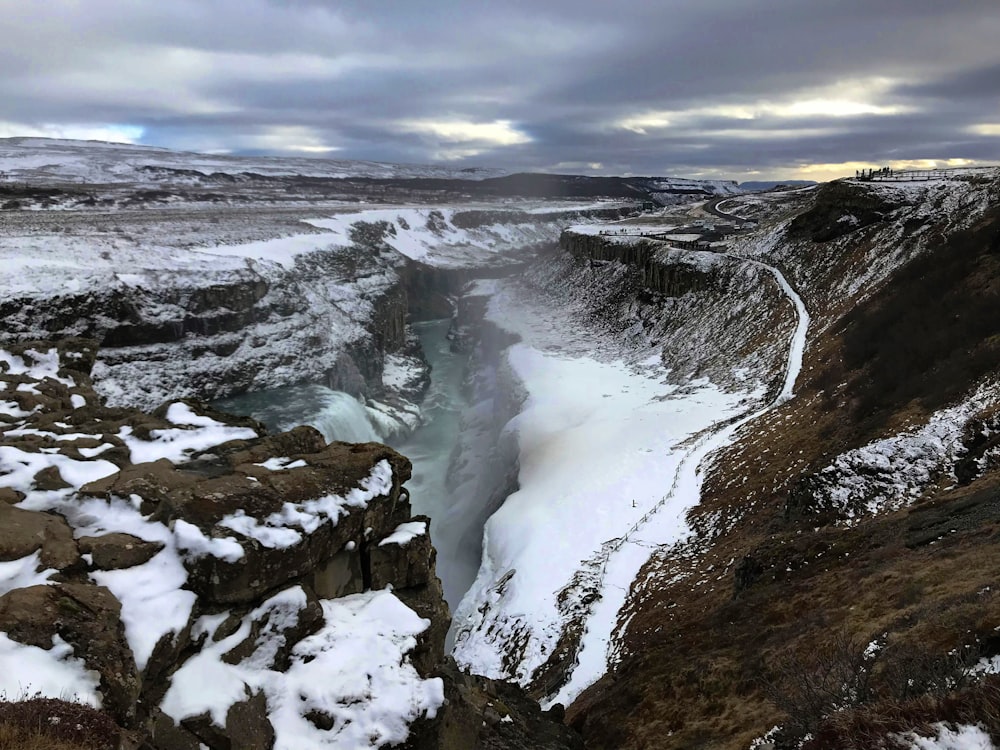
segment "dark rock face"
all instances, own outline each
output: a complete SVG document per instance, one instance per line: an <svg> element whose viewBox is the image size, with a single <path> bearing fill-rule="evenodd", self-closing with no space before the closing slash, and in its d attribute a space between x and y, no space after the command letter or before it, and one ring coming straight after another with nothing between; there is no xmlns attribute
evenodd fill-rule
<svg viewBox="0 0 1000 750"><path fill-rule="evenodd" d="M884 220L888 214L900 206L885 202L872 192L861 185L841 181L826 183L819 188L813 207L793 220L789 228L789 235L792 239L807 237L818 243L827 242Z"/></svg>
<svg viewBox="0 0 1000 750"><path fill-rule="evenodd" d="M427 584L433 567L429 568L427 561L435 562L436 554L426 531L405 542L389 543L384 539L369 548L369 566L371 573L371 588L380 589L393 582L401 588L412 588ZM429 525L430 519L425 516L414 517L413 522Z"/></svg>
<svg viewBox="0 0 1000 750"><path fill-rule="evenodd" d="M263 693L256 693L248 696L246 700L233 704L226 714L225 727L218 727L207 714L183 720L182 726L203 743L213 750L254 750L271 747L275 740L274 730L267 718L267 708L266 699Z"/></svg>
<svg viewBox="0 0 1000 750"><path fill-rule="evenodd" d="M584 235L564 232L560 240L561 248L580 261L599 264L613 261L637 268L641 276L639 282L645 290L670 297L677 297L688 293L712 289L722 289L725 285L724 277L717 269L707 270L669 256L662 257L663 244L652 241L642 241L634 243L620 243L598 235Z"/></svg>
<svg viewBox="0 0 1000 750"><path fill-rule="evenodd" d="M0 300L0 315L5 321L0 340L15 343L37 338L86 337L101 345L100 380L110 398L120 398L129 389L132 402L148 409L167 399L188 396L211 400L252 390L310 380L346 381L343 389L356 394L379 390L384 355L401 350L406 340L407 293L394 268L400 254L379 248L341 247L299 256L294 268L266 265L197 274L172 269L169 284L123 285L57 298L24 297ZM344 287L350 287L353 298L338 308ZM139 377L150 387L130 389ZM152 269L151 276L162 276L163 270Z"/></svg>
<svg viewBox="0 0 1000 750"><path fill-rule="evenodd" d="M412 750L581 750L584 746L581 737L563 724L561 711L556 707L546 713L517 686L461 672L449 656L442 663L437 673L445 680L447 706L430 725L417 726L405 748Z"/></svg>
<svg viewBox="0 0 1000 750"><path fill-rule="evenodd" d="M764 569L760 562L750 554L744 556L734 570L734 594L737 595L749 588L763 575Z"/></svg>

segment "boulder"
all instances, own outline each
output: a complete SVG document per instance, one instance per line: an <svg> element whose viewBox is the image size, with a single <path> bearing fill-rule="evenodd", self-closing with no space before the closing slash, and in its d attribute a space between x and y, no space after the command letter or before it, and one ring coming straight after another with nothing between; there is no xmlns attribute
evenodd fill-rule
<svg viewBox="0 0 1000 750"><path fill-rule="evenodd" d="M323 610L315 594L306 587L297 586L276 595L250 613L251 628L247 638L224 654L221 660L230 664L249 662L254 669L267 669L283 671L289 667L291 650L302 639L316 632L323 625Z"/></svg>
<svg viewBox="0 0 1000 750"><path fill-rule="evenodd" d="M173 719L156 708L150 724L150 746L158 750L202 750L204 746L199 737L189 730L174 723Z"/></svg>
<svg viewBox="0 0 1000 750"><path fill-rule="evenodd" d="M63 479L57 466L49 466L36 473L33 479L33 484L35 489L43 491L56 491L70 488L72 486Z"/></svg>
<svg viewBox="0 0 1000 750"><path fill-rule="evenodd" d="M82 537L76 540L81 553L92 555L92 567L101 570L112 570L133 567L145 563L165 547L162 542L146 541L132 535L121 533L112 533L95 537Z"/></svg>
<svg viewBox="0 0 1000 750"><path fill-rule="evenodd" d="M0 487L0 504L14 505L22 501L25 497L24 493L18 491L8 487Z"/></svg>
<svg viewBox="0 0 1000 750"><path fill-rule="evenodd" d="M94 481L82 486L79 491L81 495L106 499L136 495L142 498L142 512L147 513L153 512L163 500L167 499L171 494L191 488L197 483L197 477L179 469L168 459L160 459L153 462L126 466L116 474Z"/></svg>
<svg viewBox="0 0 1000 750"><path fill-rule="evenodd" d="M80 563L79 553L70 528L63 517L52 514L25 510L0 502L0 561L10 561L25 557L40 550L40 561L45 567L63 571Z"/></svg>
<svg viewBox="0 0 1000 750"><path fill-rule="evenodd" d="M218 727L207 714L185 719L181 722L182 726L196 736L211 750L259 750L273 746L275 736L273 728L268 719L266 699L263 693L251 693L247 687L247 699L232 705L227 712L225 727Z"/></svg>
<svg viewBox="0 0 1000 750"><path fill-rule="evenodd" d="M430 519L426 516L417 516L409 523L424 523L424 531L409 538L405 533L402 541L393 541L395 532L368 547L369 562L371 578L371 589L381 589L390 584L396 590L426 585L432 577L436 560L436 552L431 542L429 531Z"/></svg>
<svg viewBox="0 0 1000 750"><path fill-rule="evenodd" d="M445 601L440 579L433 575L426 585L393 592L403 603L421 617L429 621L428 627L417 638L417 644L409 654L415 669L423 676L430 676L445 657L445 645L447 633L451 624L451 614Z"/></svg>
<svg viewBox="0 0 1000 750"><path fill-rule="evenodd" d="M325 449L327 444L322 434L312 426L302 425L288 431L274 435L269 435L255 441L234 441L212 449L213 454L225 459L230 467L242 470L273 457L320 453Z"/></svg>
<svg viewBox="0 0 1000 750"><path fill-rule="evenodd" d="M393 468L392 486L384 498L373 498L370 506L389 506L408 511L408 503L399 501L401 483L410 477L410 461L384 445L334 443L319 453L287 457L305 461L306 465L290 470L265 471L257 481L237 475L203 478L189 489L170 493L156 513L160 520L180 519L197 527L206 538L227 538L241 547L241 556L218 557L210 554L188 554L185 559L191 589L207 601L220 604L247 604L295 579L306 578L325 597L355 592L358 562L349 554L336 559L351 543L363 538L367 523L377 523L372 535L388 534L398 518L390 511L373 518L365 508L346 504L334 524L324 519L312 533L302 533L298 540L286 545L247 536L219 523L238 514L261 526L273 514L282 514L290 504L301 508L333 495L344 497L358 489L379 462L386 459Z"/></svg>

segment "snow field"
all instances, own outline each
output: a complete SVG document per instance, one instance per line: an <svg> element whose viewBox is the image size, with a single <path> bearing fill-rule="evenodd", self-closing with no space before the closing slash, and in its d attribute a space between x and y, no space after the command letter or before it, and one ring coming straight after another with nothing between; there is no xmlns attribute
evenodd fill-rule
<svg viewBox="0 0 1000 750"><path fill-rule="evenodd" d="M819 485L815 490L816 497L824 504L842 512L848 525L855 524L865 517L902 508L919 498L923 492L943 475L955 481L952 467L966 451L963 439L967 423L975 414L1000 401L1000 384L991 381L981 385L970 395L957 404L934 413L926 424L887 438L880 439L859 448L840 455L818 473Z"/></svg>
<svg viewBox="0 0 1000 750"><path fill-rule="evenodd" d="M381 237L384 242L406 257L436 266L467 266L484 262L497 253L513 251L535 243L557 239L562 225L554 221L541 222L532 218L532 214L525 213L523 222L514 224L498 223L469 228L458 227L454 223L454 216L460 212L459 208L424 209L404 208L371 209L355 214L342 213L328 218L308 220L308 224L326 231L334 244L350 245L352 231L359 222L373 223L384 222L391 228Z"/></svg>
<svg viewBox="0 0 1000 750"><path fill-rule="evenodd" d="M580 570L593 569L594 560L604 555L605 545L621 538L661 501L685 455L684 443L719 421L734 418L762 393L726 393L703 379L684 389L663 382L665 371L659 366L637 367L617 358L597 359L586 353L608 348L565 321L539 320L519 303L505 297L502 287L490 304L489 318L524 339L508 350L509 364L529 394L522 410L506 427L516 434L519 458L519 488L487 522L480 575L456 611L456 658L475 672L494 677L510 676L524 683L553 650L567 616L560 608L560 593ZM606 620L609 634L637 567L622 558L602 567L597 576L601 600L586 626L593 633L596 619ZM660 529L666 541L680 537L685 531L682 508L673 514L673 527ZM503 665L506 650L515 643L524 653L513 674L507 675ZM588 658L594 656L598 677L606 668L606 644L584 647ZM482 602L490 604L485 618L476 612Z"/></svg>
<svg viewBox="0 0 1000 750"><path fill-rule="evenodd" d="M161 175L149 173L145 168L197 170L206 175L220 173L239 177L246 172L272 177L291 176L336 178L357 177L387 178L430 177L475 180L507 174L503 170L482 168L469 170L427 165L404 165L364 161L285 157L257 157L201 154L140 145L43 138L0 138L0 171L15 179L54 177L60 180L102 184L131 183L159 188L164 183ZM197 183L193 177L171 176L170 181Z"/></svg>

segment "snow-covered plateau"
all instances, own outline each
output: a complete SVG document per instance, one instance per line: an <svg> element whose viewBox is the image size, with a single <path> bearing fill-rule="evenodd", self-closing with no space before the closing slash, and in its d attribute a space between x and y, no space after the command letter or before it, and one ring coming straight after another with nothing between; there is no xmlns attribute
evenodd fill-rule
<svg viewBox="0 0 1000 750"><path fill-rule="evenodd" d="M68 336L92 337L104 342L95 374L101 393L112 403L152 407L168 399L189 396L213 398L307 381L322 382L357 395L382 395L386 355L407 355L406 319L410 291L443 284L474 269L501 268L515 261L510 257L555 242L566 220L556 204L548 212L490 211L480 207L345 209L327 206L294 211L263 208L222 211L165 209L129 212L8 212L0 245L5 339L26 340ZM609 203L604 210L619 211L619 204ZM580 212L571 209L565 216L580 218Z"/></svg>

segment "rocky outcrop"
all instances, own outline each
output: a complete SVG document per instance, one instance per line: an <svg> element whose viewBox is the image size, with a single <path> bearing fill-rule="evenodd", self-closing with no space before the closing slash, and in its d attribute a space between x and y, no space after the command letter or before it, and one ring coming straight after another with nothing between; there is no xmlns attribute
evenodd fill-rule
<svg viewBox="0 0 1000 750"><path fill-rule="evenodd" d="M106 223L92 220L83 209L30 219L25 210L11 213L11 236L46 247L46 257L33 266L28 277L13 279L0 297L1 343L72 336L97 339L103 348L94 372L97 389L109 403L150 409L167 400L190 396L208 400L305 382L324 383L357 396L383 400L385 356L407 350L407 316L423 320L451 315L450 299L477 268L488 274L505 273L541 248L551 245L564 225L603 211L537 213L514 211L404 209L363 211L347 220L275 211L273 206L253 216L220 212L207 221L200 213L174 213L152 220L141 211L124 210ZM633 210L631 206L609 209L616 216ZM329 220L330 231L312 225Z"/></svg>
<svg viewBox="0 0 1000 750"><path fill-rule="evenodd" d="M885 220L889 214L900 208L900 203L887 201L884 197L860 184L847 181L837 181L823 184L817 191L814 203L809 209L795 218L789 225L789 237L795 239L807 237L817 243L828 242L862 228Z"/></svg>
<svg viewBox="0 0 1000 750"><path fill-rule="evenodd" d="M103 405L89 382L95 347L84 339L58 343L31 342L0 352L0 480L9 496L0 506L0 646L13 656L2 684L32 684L46 694L74 691L80 700L99 705L131 739L152 750L261 748L336 741L353 748L404 744L408 748L579 747L576 736L517 690L459 674L443 649L450 618L436 573L427 517L412 518L404 484L410 475L410 461L382 444L329 444L309 426L270 436L253 420L228 417L191 400L167 404L150 414ZM57 683L30 683L51 672Z"/></svg>
<svg viewBox="0 0 1000 750"><path fill-rule="evenodd" d="M559 241L564 254L532 267L526 275L533 288L570 295L593 323L639 346L654 344L661 349L663 361L671 364L670 378L686 383L690 376L706 377L718 384L742 388L750 377L768 385L772 398L779 386L785 360L787 341L795 321L779 285L768 271L752 260L729 253L673 247L669 242L654 239L565 231ZM734 379L733 362L739 360L743 379Z"/></svg>
<svg viewBox="0 0 1000 750"><path fill-rule="evenodd" d="M62 639L72 646L74 655L99 675L103 709L120 725L133 727L138 719L138 702L141 684L132 652L128 645L121 617L121 604L107 588L95 585L65 583L17 588L0 597L0 629L11 641L49 650L57 639Z"/></svg>
<svg viewBox="0 0 1000 750"><path fill-rule="evenodd" d="M136 268L137 273L112 275L102 287L66 294L15 292L0 300L0 312L5 322L0 340L9 342L71 336L93 338L101 344L100 359L94 371L101 393L110 403L152 408L163 401L188 396L211 400L243 392L311 380L350 383L352 394L379 392L385 354L401 350L406 342L407 293L394 269L399 254L355 247L324 248L318 242L316 252L299 255L294 264L216 261L221 266L195 270L148 268Z"/></svg>
<svg viewBox="0 0 1000 750"><path fill-rule="evenodd" d="M641 284L646 290L672 297L714 288L718 290L724 289L728 275L722 272L727 264L723 256L706 252L684 252L672 251L665 243L653 240L622 241L599 235L581 234L568 231L563 233L559 243L562 249L578 260L596 264L614 261L634 267L641 273Z"/></svg>

